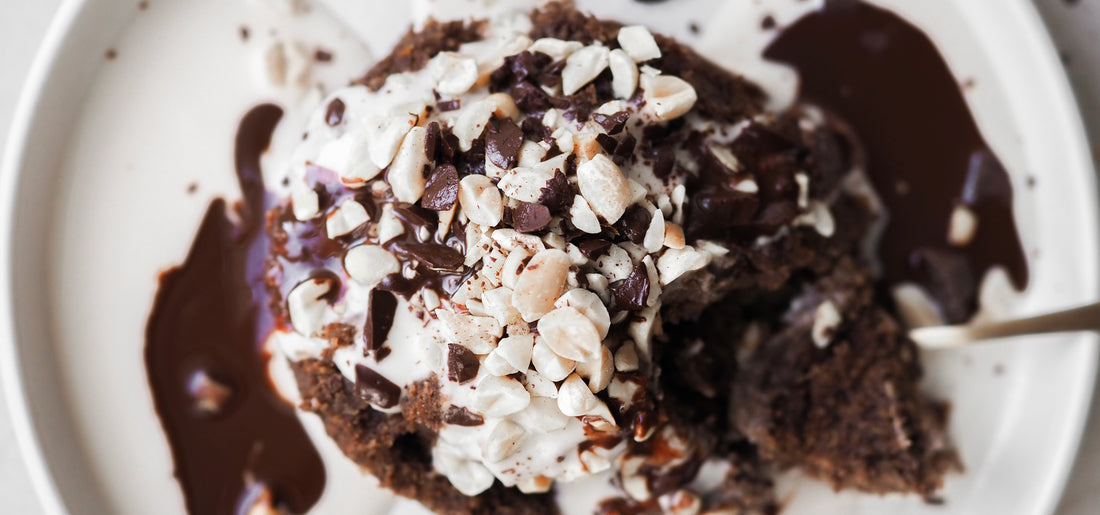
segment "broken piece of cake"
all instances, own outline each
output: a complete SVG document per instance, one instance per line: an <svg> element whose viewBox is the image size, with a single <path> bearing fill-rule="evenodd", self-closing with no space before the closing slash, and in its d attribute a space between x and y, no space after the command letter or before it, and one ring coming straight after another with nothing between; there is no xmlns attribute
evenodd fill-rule
<svg viewBox="0 0 1100 515"><path fill-rule="evenodd" d="M886 310L876 305L866 243L881 212L860 167L859 139L840 121L809 104L771 113L763 89L644 27L599 20L556 2L528 14L477 22L432 23L407 36L358 83L332 93L312 118L288 170L289 182L266 217L271 246L266 278L277 346L292 362L305 408L319 415L340 449L388 488L443 513L555 513L554 487L595 477L610 478L620 493L600 506L607 513L694 512L721 509L752 513L777 509L772 474L794 466L839 488L932 495L958 461L944 434L946 408L919 393L920 366L915 348ZM702 469L721 474L717 486L696 480Z"/></svg>

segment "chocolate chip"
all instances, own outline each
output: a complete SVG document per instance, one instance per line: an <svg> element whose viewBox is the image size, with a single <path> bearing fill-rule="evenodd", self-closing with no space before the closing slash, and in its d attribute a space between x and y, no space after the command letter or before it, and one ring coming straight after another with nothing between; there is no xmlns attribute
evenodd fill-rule
<svg viewBox="0 0 1100 515"><path fill-rule="evenodd" d="M437 102L436 107L441 112L447 112L456 110L460 109L461 105L460 99L451 99Z"/></svg>
<svg viewBox="0 0 1100 515"><path fill-rule="evenodd" d="M448 377L450 381L462 384L473 380L477 375L480 366L480 362L475 354L464 346L457 344L448 344Z"/></svg>
<svg viewBox="0 0 1100 515"><path fill-rule="evenodd" d="M574 194L572 185L569 182L566 174L559 170L554 175L547 183L545 187L541 188L538 203L547 207L552 210L557 210L566 208L572 204Z"/></svg>
<svg viewBox="0 0 1100 515"><path fill-rule="evenodd" d="M539 231L547 227L551 220L551 215L549 209L543 205L524 202L520 201L516 207L511 210L514 229L522 233L530 233Z"/></svg>
<svg viewBox="0 0 1100 515"><path fill-rule="evenodd" d="M365 401L380 408L387 409L397 405L401 396L401 388L373 370L361 364L357 364L355 368L356 372L356 390L359 396Z"/></svg>
<svg viewBox="0 0 1100 515"><path fill-rule="evenodd" d="M592 115L592 120L601 125L609 135L613 135L617 134L623 130L627 121L629 120L630 114L624 110L610 115L596 113Z"/></svg>
<svg viewBox="0 0 1100 515"><path fill-rule="evenodd" d="M1012 188L1007 172L999 160L987 150L981 150L971 154L966 178L961 195L961 200L965 205L973 206L987 200L996 200L1003 201L1010 205L1012 200Z"/></svg>
<svg viewBox="0 0 1100 515"><path fill-rule="evenodd" d="M461 253L444 245L432 243L398 242L393 244L394 252L413 258L431 268L449 270L457 269L465 261Z"/></svg>
<svg viewBox="0 0 1100 515"><path fill-rule="evenodd" d="M382 348L393 325L397 304L397 298L390 292L376 289L370 292L368 303L367 317L363 332L363 337L365 345L365 351L376 351Z"/></svg>
<svg viewBox="0 0 1100 515"><path fill-rule="evenodd" d="M601 133L596 135L596 141L599 143L606 153L614 155L619 142L614 138L606 134Z"/></svg>
<svg viewBox="0 0 1100 515"><path fill-rule="evenodd" d="M517 162L519 150L524 140L524 133L511 119L494 119L489 128L486 138L486 154L492 163L505 170L513 168Z"/></svg>
<svg viewBox="0 0 1100 515"><path fill-rule="evenodd" d="M649 295L650 286L648 274L646 267L643 263L639 262L635 266L630 275L625 279L610 286L615 309L620 310L638 311L644 309Z"/></svg>
<svg viewBox="0 0 1100 515"><path fill-rule="evenodd" d="M450 405L444 413L443 418L443 422L449 424L467 427L475 427L484 424L484 418L480 415L472 412L466 408Z"/></svg>
<svg viewBox="0 0 1100 515"><path fill-rule="evenodd" d="M589 259L595 260L607 253L611 245L611 242L603 239L589 239L576 244L582 254Z"/></svg>
<svg viewBox="0 0 1100 515"><path fill-rule="evenodd" d="M341 99L335 98L327 105L325 118L327 125L335 127L334 126L340 124L343 118L346 107L344 102Z"/></svg>
<svg viewBox="0 0 1100 515"><path fill-rule="evenodd" d="M457 169L453 165L445 164L435 168L429 177L425 188L425 192L420 204L425 208L437 211L446 211L453 207L458 197L459 181Z"/></svg>

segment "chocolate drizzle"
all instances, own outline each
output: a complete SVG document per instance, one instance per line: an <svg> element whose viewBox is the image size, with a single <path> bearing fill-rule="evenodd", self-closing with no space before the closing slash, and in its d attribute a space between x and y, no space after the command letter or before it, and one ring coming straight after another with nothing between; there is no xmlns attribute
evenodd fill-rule
<svg viewBox="0 0 1100 515"><path fill-rule="evenodd" d="M161 275L160 285L146 331L145 363L157 413L167 435L188 511L197 514L231 514L246 511L249 497L258 487L267 489L275 505L296 513L304 513L318 500L324 488L325 473L321 459L295 415L294 409L273 391L267 372L268 357L261 345L272 326L271 315L264 307L263 262L269 244L262 231L264 193L259 160L283 111L274 105L262 105L249 112L242 120L236 138L236 167L245 202L238 206L243 224L235 225L228 217L226 201L218 199L210 205L185 263ZM197 374L213 377L226 393L214 414L196 411L196 403L202 401L189 393L189 380Z"/></svg>
<svg viewBox="0 0 1100 515"><path fill-rule="evenodd" d="M917 257L929 249L940 252L950 249L946 237L952 210L957 203L969 203L980 223L975 239L962 252L975 285L990 267L1004 266L1018 289L1028 283L1028 268L1012 214L1012 194L1007 175L980 134L958 84L933 43L923 32L891 13L861 2L831 2L825 10L805 17L783 32L765 56L794 66L802 76L802 97L834 112L849 123L864 143L867 173L890 214L879 251L887 282L915 281L926 284L928 262ZM976 308L972 299L968 310Z"/></svg>

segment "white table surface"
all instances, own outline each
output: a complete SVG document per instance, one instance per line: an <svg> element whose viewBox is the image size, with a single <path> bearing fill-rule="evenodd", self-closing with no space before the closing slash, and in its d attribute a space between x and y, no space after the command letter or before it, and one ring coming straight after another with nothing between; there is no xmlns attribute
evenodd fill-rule
<svg viewBox="0 0 1100 515"><path fill-rule="evenodd" d="M1035 0L1043 14L1062 53L1075 88L1094 146L1094 154L1100 162L1100 0ZM29 67L49 23L61 0L0 0L0 81L0 142L6 141L13 110ZM1058 513L1062 515L1092 515L1100 508L1100 401L1093 408L1087 433L1071 479ZM0 505L5 513L32 515L42 513L15 443L5 400L0 395Z"/></svg>

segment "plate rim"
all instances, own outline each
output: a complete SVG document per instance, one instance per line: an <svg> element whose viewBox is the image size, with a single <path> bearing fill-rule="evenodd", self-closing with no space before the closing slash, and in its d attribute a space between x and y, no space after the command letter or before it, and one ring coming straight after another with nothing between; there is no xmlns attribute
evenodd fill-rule
<svg viewBox="0 0 1100 515"><path fill-rule="evenodd" d="M31 141L29 135L45 99L44 87L57 73L58 58L71 44L72 29L83 19L90 2L86 0L63 0L56 13L36 54L17 101L0 169L0 341L0 385L4 391L17 445L39 502L47 514L66 514L68 510L45 454L27 400L27 379L21 368L24 351L19 344L14 308L17 293L13 289L13 237L20 179L25 176L26 158ZM1094 191L1088 198L1095 219L1100 195L1096 190L1095 164L1090 153L1078 98L1071 86L1066 72L1058 63L1054 42L1035 5L1026 0L1018 0L1002 6L1016 11L1015 16L1036 29L1027 31L1027 45L1035 51L1046 85L1057 90L1061 98L1050 104L1050 108L1057 111L1058 122L1074 140L1071 146L1077 149L1075 158L1094 172L1089 179ZM1045 513L1053 513L1060 501L1072 473L1086 428L1095 390L1100 347L1092 344L1088 350L1090 360L1075 392L1074 409L1068 417L1067 438L1061 443L1056 472L1047 478L1036 505ZM1098 220L1089 220L1088 224L1094 236L1099 235ZM1095 296L1100 285L1090 283L1089 290Z"/></svg>
<svg viewBox="0 0 1100 515"><path fill-rule="evenodd" d="M17 447L39 502L45 513L60 515L68 512L57 484L43 452L41 442L34 426L26 395L26 382L21 366L22 358L14 315L15 292L12 284L13 269L12 248L18 185L25 163L31 125L44 100L44 86L56 72L57 57L68 44L73 28L87 7L88 0L62 0L36 53L16 103L0 169L0 359L0 381L8 408Z"/></svg>

